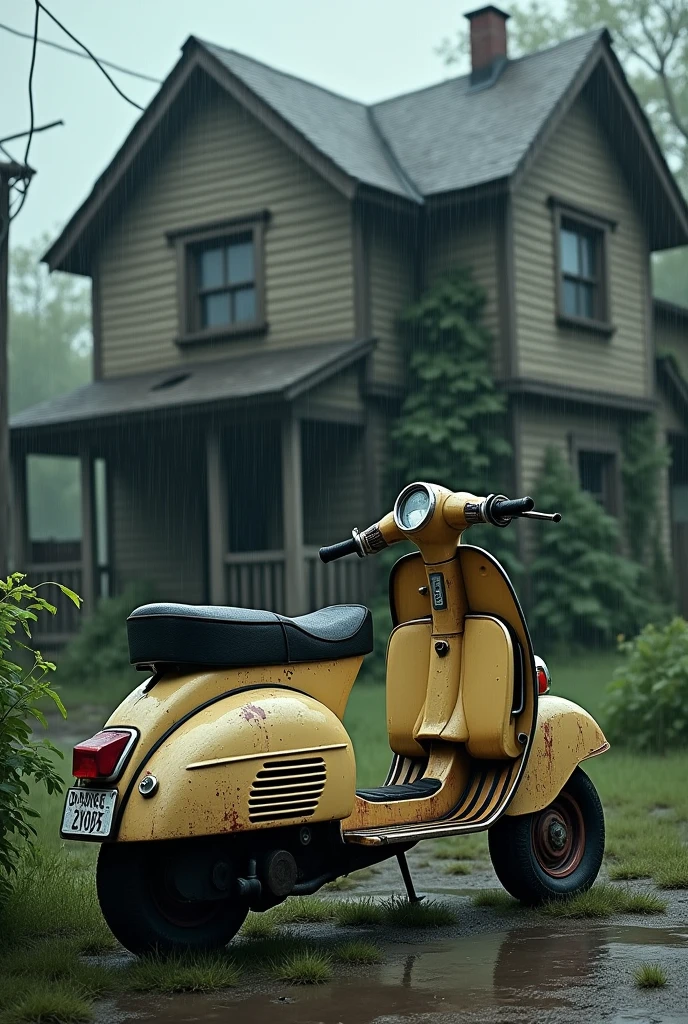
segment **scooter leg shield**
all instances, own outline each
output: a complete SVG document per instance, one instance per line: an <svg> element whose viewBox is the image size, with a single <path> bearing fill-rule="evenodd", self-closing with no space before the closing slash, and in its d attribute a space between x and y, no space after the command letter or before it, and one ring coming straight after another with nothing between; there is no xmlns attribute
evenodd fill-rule
<svg viewBox="0 0 688 1024"><path fill-rule="evenodd" d="M563 698L549 695L539 699L537 724L526 769L515 794L505 813L512 816L522 815L542 810L554 800L568 780L579 763L586 759L602 753L609 749L609 744L598 724L585 710L574 703Z"/></svg>
<svg viewBox="0 0 688 1024"><path fill-rule="evenodd" d="M226 694L199 706L175 722L153 740L143 727L133 760L119 786L117 831L113 838L120 841L154 840L227 834L277 826L300 825L345 818L352 812L355 796L355 761L351 741L337 715L311 696L291 690L268 686ZM136 726L137 703L130 704L127 724ZM143 787L143 794L138 786L146 776L153 776L156 784Z"/></svg>

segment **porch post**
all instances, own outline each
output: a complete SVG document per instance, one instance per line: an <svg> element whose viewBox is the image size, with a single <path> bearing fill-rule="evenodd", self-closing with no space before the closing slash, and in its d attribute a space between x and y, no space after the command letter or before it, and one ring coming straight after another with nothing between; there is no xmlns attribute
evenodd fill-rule
<svg viewBox="0 0 688 1024"><path fill-rule="evenodd" d="M81 553L82 571L81 594L83 601L83 615L88 616L94 612L97 591L96 586L96 552L95 529L95 496L93 455L89 449L82 451L80 458L81 502Z"/></svg>
<svg viewBox="0 0 688 1024"><path fill-rule="evenodd" d="M290 408L282 422L281 441L283 535L283 544L285 555L285 590L286 614L297 615L307 611L306 572L303 532L303 497L302 474L301 421Z"/></svg>
<svg viewBox="0 0 688 1024"><path fill-rule="evenodd" d="M225 558L227 551L227 525L226 480L222 455L222 447L219 429L214 425L210 425L206 437L206 458L208 529L208 577L211 604L222 605L227 603Z"/></svg>
<svg viewBox="0 0 688 1024"><path fill-rule="evenodd" d="M27 484L27 455L23 452L13 454L11 462L11 513L12 547L11 567L12 571L27 572L29 561Z"/></svg>

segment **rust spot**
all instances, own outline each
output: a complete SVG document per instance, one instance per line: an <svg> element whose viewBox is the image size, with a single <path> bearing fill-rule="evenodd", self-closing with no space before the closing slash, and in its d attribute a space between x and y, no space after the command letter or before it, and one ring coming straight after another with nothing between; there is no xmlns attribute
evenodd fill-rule
<svg viewBox="0 0 688 1024"><path fill-rule="evenodd" d="M294 670L289 668L285 668L284 670L284 674L288 680L291 680L294 674Z"/></svg>
<svg viewBox="0 0 688 1024"><path fill-rule="evenodd" d="M254 704L247 704L242 709L240 713L243 718L248 722L257 721L266 719L266 712L260 707Z"/></svg>
<svg viewBox="0 0 688 1024"><path fill-rule="evenodd" d="M228 826L228 831L235 831L239 829L239 815L235 807L228 810L225 810L224 819Z"/></svg>
<svg viewBox="0 0 688 1024"><path fill-rule="evenodd" d="M553 737L550 723L546 720L543 725L544 747L545 756L551 769L552 766L553 748Z"/></svg>

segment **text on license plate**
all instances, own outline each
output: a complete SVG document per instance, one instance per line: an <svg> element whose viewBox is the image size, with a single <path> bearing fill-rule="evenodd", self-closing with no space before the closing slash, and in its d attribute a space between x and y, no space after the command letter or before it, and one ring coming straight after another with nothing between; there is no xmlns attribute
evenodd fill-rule
<svg viewBox="0 0 688 1024"><path fill-rule="evenodd" d="M71 788L67 794L62 826L62 835L70 836L108 837L111 831L117 795L117 789L104 790L81 788Z"/></svg>

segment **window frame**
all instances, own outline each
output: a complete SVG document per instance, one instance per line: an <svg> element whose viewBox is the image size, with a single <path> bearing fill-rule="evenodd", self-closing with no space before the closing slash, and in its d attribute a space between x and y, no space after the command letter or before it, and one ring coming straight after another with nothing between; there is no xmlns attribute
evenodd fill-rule
<svg viewBox="0 0 688 1024"><path fill-rule="evenodd" d="M616 221L603 215L583 209L551 195L547 201L552 211L555 282L555 318L558 326L578 328L610 338L615 330L611 320L609 272L609 234L616 229ZM568 275L572 279L591 282L595 285L595 308L593 317L579 316L568 313L564 307L564 273L561 258L561 231L569 226L573 232L595 235L595 252L599 266L596 278L586 278Z"/></svg>
<svg viewBox="0 0 688 1024"><path fill-rule="evenodd" d="M623 512L623 492L621 472L621 463L622 453L620 440L614 436L601 437L594 434L571 434L569 440L571 459L576 480L582 489L580 462L581 453L589 453L605 456L611 459L608 482L609 501L604 511L618 519L622 518Z"/></svg>
<svg viewBox="0 0 688 1024"><path fill-rule="evenodd" d="M264 211L193 226L180 228L166 232L167 243L174 246L176 252L178 325L176 343L181 346L253 336L267 332L265 293L265 230L270 218L269 211ZM255 320L203 328L200 324L196 262L198 250L212 247L213 243L228 244L234 237L250 235L253 245L255 301Z"/></svg>

